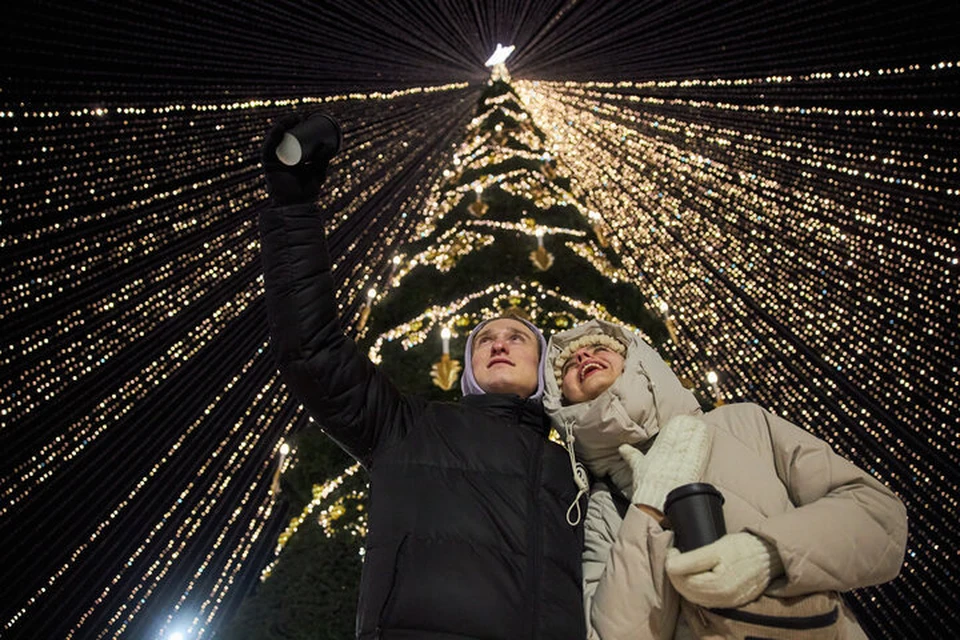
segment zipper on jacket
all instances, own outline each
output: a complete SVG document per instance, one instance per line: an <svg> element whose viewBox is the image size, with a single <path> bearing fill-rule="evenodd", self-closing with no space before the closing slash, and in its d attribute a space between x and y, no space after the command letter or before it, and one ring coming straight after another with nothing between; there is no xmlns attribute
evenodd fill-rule
<svg viewBox="0 0 960 640"><path fill-rule="evenodd" d="M539 637L540 623L541 576L542 536L542 510L540 502L540 488L542 468L542 459L544 452L544 439L538 437L536 450L531 460L529 505L528 544L529 559L527 565L528 573L528 591L530 598L528 637L532 640Z"/></svg>
<svg viewBox="0 0 960 640"><path fill-rule="evenodd" d="M696 609L701 625L705 628L709 628L709 622L706 617L703 607L697 605Z"/></svg>

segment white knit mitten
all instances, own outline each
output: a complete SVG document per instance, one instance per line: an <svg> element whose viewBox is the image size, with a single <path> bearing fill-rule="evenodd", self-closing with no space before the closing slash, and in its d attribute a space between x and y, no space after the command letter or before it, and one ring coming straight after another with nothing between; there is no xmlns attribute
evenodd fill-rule
<svg viewBox="0 0 960 640"><path fill-rule="evenodd" d="M674 417L663 426L649 451L645 454L630 445L621 445L618 450L620 454L629 465L633 474L633 488L632 503L645 504L662 511L667 493L678 486L699 481L706 466L712 443L713 430L700 419L693 416L684 415Z"/></svg>
<svg viewBox="0 0 960 640"><path fill-rule="evenodd" d="M666 570L673 586L684 598L693 603L708 607L732 608L751 602L761 595L772 580L783 573L783 566L775 547L766 541L750 533L742 532L726 535L708 545L683 553L674 548L669 550L666 562Z"/></svg>

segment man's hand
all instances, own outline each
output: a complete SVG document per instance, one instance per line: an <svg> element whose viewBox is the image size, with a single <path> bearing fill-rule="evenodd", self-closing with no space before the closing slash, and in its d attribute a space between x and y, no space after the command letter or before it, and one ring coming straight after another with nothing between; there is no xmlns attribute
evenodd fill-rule
<svg viewBox="0 0 960 640"><path fill-rule="evenodd" d="M673 586L684 598L693 603L708 607L732 608L751 602L761 595L772 579L783 573L782 562L774 546L759 537L746 532L725 535L711 544L683 553L674 548L670 549L666 562L666 570Z"/></svg>
<svg viewBox="0 0 960 640"><path fill-rule="evenodd" d="M268 194L275 203L281 205L305 204L315 201L326 176L326 172L330 157L325 156L318 159L306 159L293 166L285 165L277 156L276 151L286 133L311 116L309 115L288 114L276 120L266 135L261 151L261 160L264 171Z"/></svg>

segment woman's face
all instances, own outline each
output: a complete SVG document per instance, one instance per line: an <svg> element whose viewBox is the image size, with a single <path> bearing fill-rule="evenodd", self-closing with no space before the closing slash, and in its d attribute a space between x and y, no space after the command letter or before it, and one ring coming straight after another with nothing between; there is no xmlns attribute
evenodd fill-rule
<svg viewBox="0 0 960 640"><path fill-rule="evenodd" d="M561 393L568 403L575 404L592 400L605 391L623 373L625 358L617 352L603 345L590 345L577 350L565 363L561 372Z"/></svg>

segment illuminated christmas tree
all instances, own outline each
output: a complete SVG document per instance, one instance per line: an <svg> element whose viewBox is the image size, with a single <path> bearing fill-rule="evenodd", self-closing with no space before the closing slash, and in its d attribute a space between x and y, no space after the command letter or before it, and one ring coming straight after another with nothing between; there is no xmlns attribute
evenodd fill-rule
<svg viewBox="0 0 960 640"><path fill-rule="evenodd" d="M177 3L52 0L12 4L6 13L0 117L3 378L0 400L0 562L8 575L0 605L3 638L229 638L273 628L273 637L352 637L366 476L308 420L278 375L265 322L257 215L266 198L258 155L266 125L286 112L322 109L344 122L347 144L335 162L321 202L337 215L327 224L344 327L405 386L435 397L456 397L455 372L469 318L544 288L597 304L644 329L680 376L712 402L756 402L810 431L900 494L909 511L911 541L898 579L847 594L870 638L954 637L960 625L960 574L953 569L960 475L956 317L958 283L960 31L954 3L793 3L639 3L590 1L459 3L231 3ZM508 143L480 149L493 133L475 121L488 74L478 67L497 36L518 44L507 96L490 117L526 123L542 135L523 150L519 131L501 127ZM644 294L621 296L658 314L660 327L617 305L614 280L574 251L590 247ZM411 261L443 243L460 252L465 234L494 237L494 245L471 246L445 273ZM505 289L392 334L435 306L442 309L496 281ZM580 312L549 294L530 309L543 322ZM524 169L529 188L485 160L496 154ZM570 207L535 207L534 181ZM519 276L484 279L493 262L508 259ZM443 328L449 329L450 359L442 358Z"/></svg>

